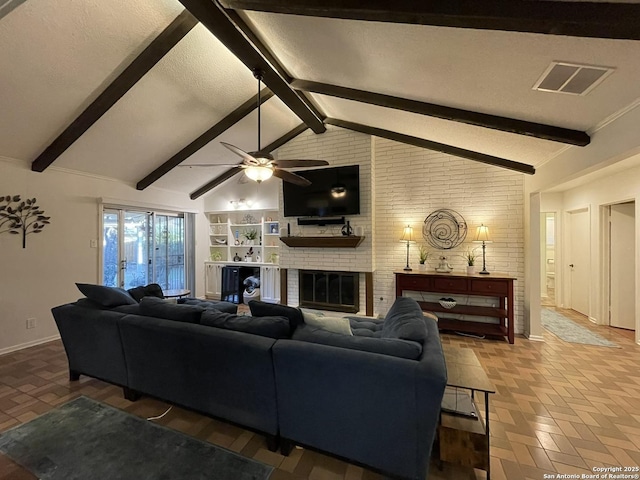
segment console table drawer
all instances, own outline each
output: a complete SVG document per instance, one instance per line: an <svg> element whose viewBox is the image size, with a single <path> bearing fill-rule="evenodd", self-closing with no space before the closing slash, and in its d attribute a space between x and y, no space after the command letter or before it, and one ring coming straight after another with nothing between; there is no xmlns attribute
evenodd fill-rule
<svg viewBox="0 0 640 480"><path fill-rule="evenodd" d="M426 278L424 277L407 275L401 279L400 284L401 288L404 290L423 291L432 287L432 282L430 278Z"/></svg>
<svg viewBox="0 0 640 480"><path fill-rule="evenodd" d="M455 291L462 292L468 292L468 284L466 279L460 278L434 278L434 288L439 291L451 292Z"/></svg>
<svg viewBox="0 0 640 480"><path fill-rule="evenodd" d="M509 292L509 287L507 282L487 280L471 280L471 291L477 293L490 294L501 295L505 295Z"/></svg>

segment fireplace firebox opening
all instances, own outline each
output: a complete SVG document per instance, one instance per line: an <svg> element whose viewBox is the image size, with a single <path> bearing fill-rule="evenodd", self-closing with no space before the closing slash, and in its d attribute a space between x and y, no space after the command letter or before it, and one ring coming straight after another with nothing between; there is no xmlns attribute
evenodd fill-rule
<svg viewBox="0 0 640 480"><path fill-rule="evenodd" d="M351 272L300 270L299 275L299 293L300 307L310 308L351 313L357 313L359 309L359 272Z"/></svg>

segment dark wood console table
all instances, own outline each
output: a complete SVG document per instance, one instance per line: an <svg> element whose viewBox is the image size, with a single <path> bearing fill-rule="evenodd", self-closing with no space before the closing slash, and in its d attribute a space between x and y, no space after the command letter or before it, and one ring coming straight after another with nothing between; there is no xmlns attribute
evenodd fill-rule
<svg viewBox="0 0 640 480"><path fill-rule="evenodd" d="M498 301L496 306L457 305L449 309L443 307L436 301L419 301L422 310L436 313L439 318L438 325L440 330L457 331L475 334L506 336L510 344L514 344L514 282L515 278L506 274L494 273L489 275L471 274L445 274L414 271L408 272L399 271L395 272L396 281L396 297L402 296L404 291L411 291L442 294L447 297L479 296L496 297ZM487 323L476 321L447 318L447 313L498 318L498 323Z"/></svg>

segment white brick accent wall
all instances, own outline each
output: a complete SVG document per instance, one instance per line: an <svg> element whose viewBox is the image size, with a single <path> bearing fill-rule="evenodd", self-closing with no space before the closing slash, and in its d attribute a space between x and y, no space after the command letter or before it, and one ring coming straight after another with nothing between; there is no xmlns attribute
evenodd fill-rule
<svg viewBox="0 0 640 480"><path fill-rule="evenodd" d="M419 245L425 245L431 253L427 268L432 271L437 266L438 256L444 254L455 271L462 272L467 268L462 255L469 248L476 248L476 270L482 269L482 247L470 241L481 222L488 226L493 243L486 245L487 271L510 274L517 278L515 285L515 333L523 333L524 265L524 174L448 155L375 137L373 172L375 170L374 225L375 260L374 289L375 312L385 314L395 299L395 282L393 272L400 270L406 265L406 244L399 241L403 227L409 224L413 227L418 241L410 246L410 266L417 270ZM460 246L452 250L435 250L422 237L422 225L429 213L442 208L451 208L463 216L468 226L467 238Z"/></svg>
<svg viewBox="0 0 640 480"><path fill-rule="evenodd" d="M470 242L478 225L488 225L493 242L486 247L487 271L505 273L515 277L515 332L523 333L524 265L524 179L522 174L432 151L329 126L326 133L317 135L310 131L305 132L278 150L278 158L303 158L328 160L332 166L360 164L361 215L350 217L351 225L364 227L365 241L356 249L281 248L280 265L289 269L288 304L298 305L297 269L318 269L365 272L374 270L374 313L385 315L395 298L395 280L393 272L402 269L406 263L406 245L399 241L404 225L411 224L418 242L410 246L410 265L416 270L418 263L418 245L428 245L422 237L422 226L426 217L436 209L451 208L463 216L468 226L467 238L462 245L452 250L440 251L428 246L431 256L428 262L430 271L434 269L439 255L444 254L456 272L466 271L462 255L469 247L477 250L477 270L482 269L481 246ZM339 235L340 226L298 226L295 218L281 218L281 230L286 235L286 225L290 222L292 235ZM361 274L361 312L365 307L364 278ZM282 192L280 188L280 212L282 212Z"/></svg>
<svg viewBox="0 0 640 480"><path fill-rule="evenodd" d="M280 250L280 267L289 269L288 304L298 305L298 276L297 269L346 271L357 272L373 272L372 225L372 213L371 140L370 136L341 129L336 127L328 126L326 133L318 135L308 130L277 150L277 158L321 159L329 161L331 166L360 165L360 214L347 217L352 227L363 226L365 239L358 248L291 248L282 244ZM298 226L296 217L280 217L281 233L286 236L287 224L290 224L291 234L305 236L340 235L342 225L312 226ZM364 275L360 277L360 308L364 312L365 304ZM280 188L279 199L281 216L283 211L282 186Z"/></svg>

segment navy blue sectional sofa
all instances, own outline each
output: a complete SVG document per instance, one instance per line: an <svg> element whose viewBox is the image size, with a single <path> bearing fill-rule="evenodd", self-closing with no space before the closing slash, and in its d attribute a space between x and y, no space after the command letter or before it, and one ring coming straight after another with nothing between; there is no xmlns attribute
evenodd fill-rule
<svg viewBox="0 0 640 480"><path fill-rule="evenodd" d="M266 434L270 448L296 444L322 451L400 478L426 479L446 381L446 369L436 323L425 317L415 300L399 297L384 320L355 317L345 319L347 334L322 327L324 318L309 325L300 309L251 301L252 316L235 316L235 306L195 301L190 305L171 305L160 299L144 297L138 302L106 306L94 300L84 299L52 309L69 361L70 379L76 379L83 374L123 386L127 397L133 399L139 394L146 394Z"/></svg>

